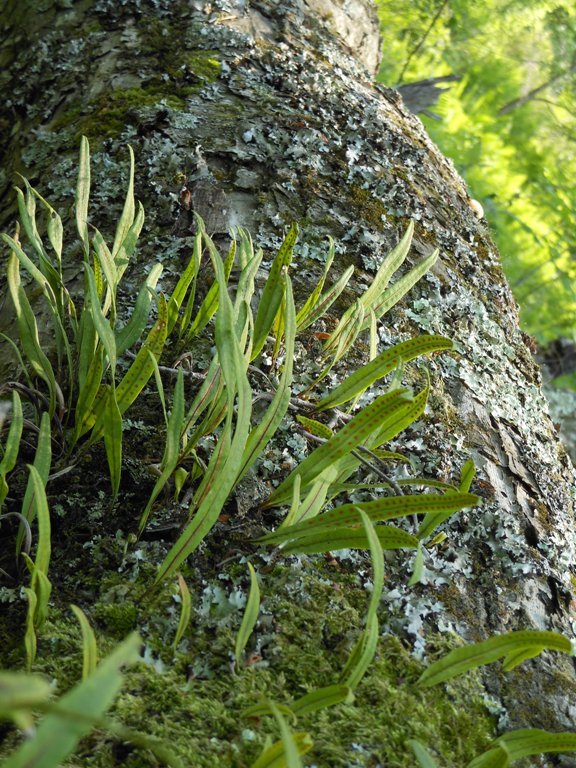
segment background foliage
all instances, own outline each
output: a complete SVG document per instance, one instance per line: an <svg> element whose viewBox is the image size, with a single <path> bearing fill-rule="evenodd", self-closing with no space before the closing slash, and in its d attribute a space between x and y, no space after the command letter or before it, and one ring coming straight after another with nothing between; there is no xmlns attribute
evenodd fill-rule
<svg viewBox="0 0 576 768"><path fill-rule="evenodd" d="M461 80L452 84L433 109L439 119L421 115L433 140L453 161L470 186L472 196L481 201L503 258L504 267L520 305L523 327L543 344L561 336L575 339L576 279L575 149L576 135L576 12L571 3L554 0L488 0L480 4L464 0L419 0L409 3L398 0L379 0L384 56L378 79L390 87L449 74L461 75Z"/></svg>

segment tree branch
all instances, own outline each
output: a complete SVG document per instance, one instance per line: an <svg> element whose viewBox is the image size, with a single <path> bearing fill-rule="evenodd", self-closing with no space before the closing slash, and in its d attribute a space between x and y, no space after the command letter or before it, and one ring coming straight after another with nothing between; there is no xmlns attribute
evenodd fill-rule
<svg viewBox="0 0 576 768"><path fill-rule="evenodd" d="M520 97L509 102L500 109L496 115L500 116L507 114L533 100L540 93L562 78L576 71L576 62L574 62L569 69L550 78L549 80Z"/></svg>
<svg viewBox="0 0 576 768"><path fill-rule="evenodd" d="M435 25L442 13L448 2L448 0L444 0L438 9L425 32L414 48L410 51L402 69L398 80L398 84L401 84L404 76L413 58L417 54L424 44Z"/></svg>

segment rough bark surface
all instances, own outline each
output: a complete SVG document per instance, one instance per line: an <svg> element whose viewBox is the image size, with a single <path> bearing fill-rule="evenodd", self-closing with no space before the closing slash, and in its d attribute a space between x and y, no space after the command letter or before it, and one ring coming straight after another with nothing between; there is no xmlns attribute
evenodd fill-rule
<svg viewBox="0 0 576 768"><path fill-rule="evenodd" d="M109 211L111 223L121 206L126 168L126 144L132 144L137 158L137 193L148 215L139 265L162 259L166 285L188 259L193 207L206 217L209 230L222 238L234 224L247 227L265 250L277 247L286 224L298 219L302 232L293 275L298 295L304 296L320 275L328 234L336 239L338 275L351 262L358 268L348 300L365 284L412 218L416 225L412 264L438 246L442 258L401 305L383 319L379 332L383 347L422 332L442 333L454 339L459 355L441 355L431 360L432 394L425 418L394 446L409 453L419 473L441 480L454 480L469 454L479 471L472 490L483 497L483 506L447 523L448 539L429 553L424 584L411 590L398 585L388 594L384 627L402 627L419 652L424 649L424 627L453 628L471 642L517 628L553 629L572 636L575 616L572 601L575 556L574 471L560 443L540 389L540 375L518 327L517 307L503 276L487 222L475 219L464 183L396 93L371 83L379 55L378 24L369 2L317 0L191 2L160 0L84 0L78 3L31 4L20 0L5 4L0 84L9 101L0 106L1 151L0 198L2 228L13 227L15 172L23 173L53 204L69 205L74 184L79 135L89 135L93 153L94 207ZM576 683L572 659L548 655L504 677L489 670L485 679L488 690L502 703L513 726L571 730L576 712Z"/></svg>

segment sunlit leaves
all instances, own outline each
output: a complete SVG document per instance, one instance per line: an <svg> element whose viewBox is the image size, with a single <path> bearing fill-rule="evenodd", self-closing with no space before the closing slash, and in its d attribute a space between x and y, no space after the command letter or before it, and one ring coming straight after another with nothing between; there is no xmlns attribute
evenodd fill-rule
<svg viewBox="0 0 576 768"><path fill-rule="evenodd" d="M570 246L575 226L575 168L571 144L574 133L574 99L573 76L570 66L576 44L573 4L542 1L515 3L499 0L480 3L407 3L396 0L380 0L378 4L384 43L381 80L391 86L429 79L431 73L457 73L463 80L450 86L432 109L440 120L423 118L430 135L446 156L452 157L475 197L482 199L489 224L504 257L504 266L520 306L526 330L547 342L573 333L575 312L574 269ZM538 49L538 57L525 57L522 52Z"/></svg>

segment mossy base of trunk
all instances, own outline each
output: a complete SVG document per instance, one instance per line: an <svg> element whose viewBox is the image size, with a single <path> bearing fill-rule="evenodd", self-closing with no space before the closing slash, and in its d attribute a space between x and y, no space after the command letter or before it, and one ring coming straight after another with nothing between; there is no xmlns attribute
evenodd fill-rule
<svg viewBox="0 0 576 768"><path fill-rule="evenodd" d="M82 665L81 629L61 598L76 582L75 602L80 602L95 629L101 658L134 628L143 636L142 662L126 670L124 687L109 716L126 726L162 740L188 765L200 768L249 766L263 749L267 738L278 739L274 718L248 719L241 712L264 698L286 704L312 690L338 682L341 671L360 632L369 597L363 585L365 579L343 561L309 558L277 563L269 574L257 555L250 559L261 569L262 604L258 624L247 649L244 666L237 675L233 670L234 641L242 618L248 583L246 563L232 560L206 579L206 563L216 561L230 544L224 525L199 555L203 566L184 573L194 601L192 620L177 650L172 649L180 611L177 584L167 584L151 603L146 596L155 572L149 561L161 554L162 545L152 541L127 549L121 534L87 542L82 570L64 575L47 623L40 634L34 671L54 682L57 695L64 693L80 680ZM420 689L415 684L423 668L398 638L388 635L380 638L377 658L355 692L355 701L299 718L294 729L309 732L315 742L308 763L320 766L411 766L415 763L405 741L416 737L437 754L441 765L464 765L494 737L492 719L482 701L482 689L475 674L466 676L446 688ZM95 730L65 765L100 768L158 766L157 758ZM24 667L22 645L4 646L3 667ZM7 757L20 741L18 733L4 725L0 756ZM23 636L23 602L21 611L12 611L10 633L14 639ZM431 636L427 643L433 654L447 652L446 637Z"/></svg>

